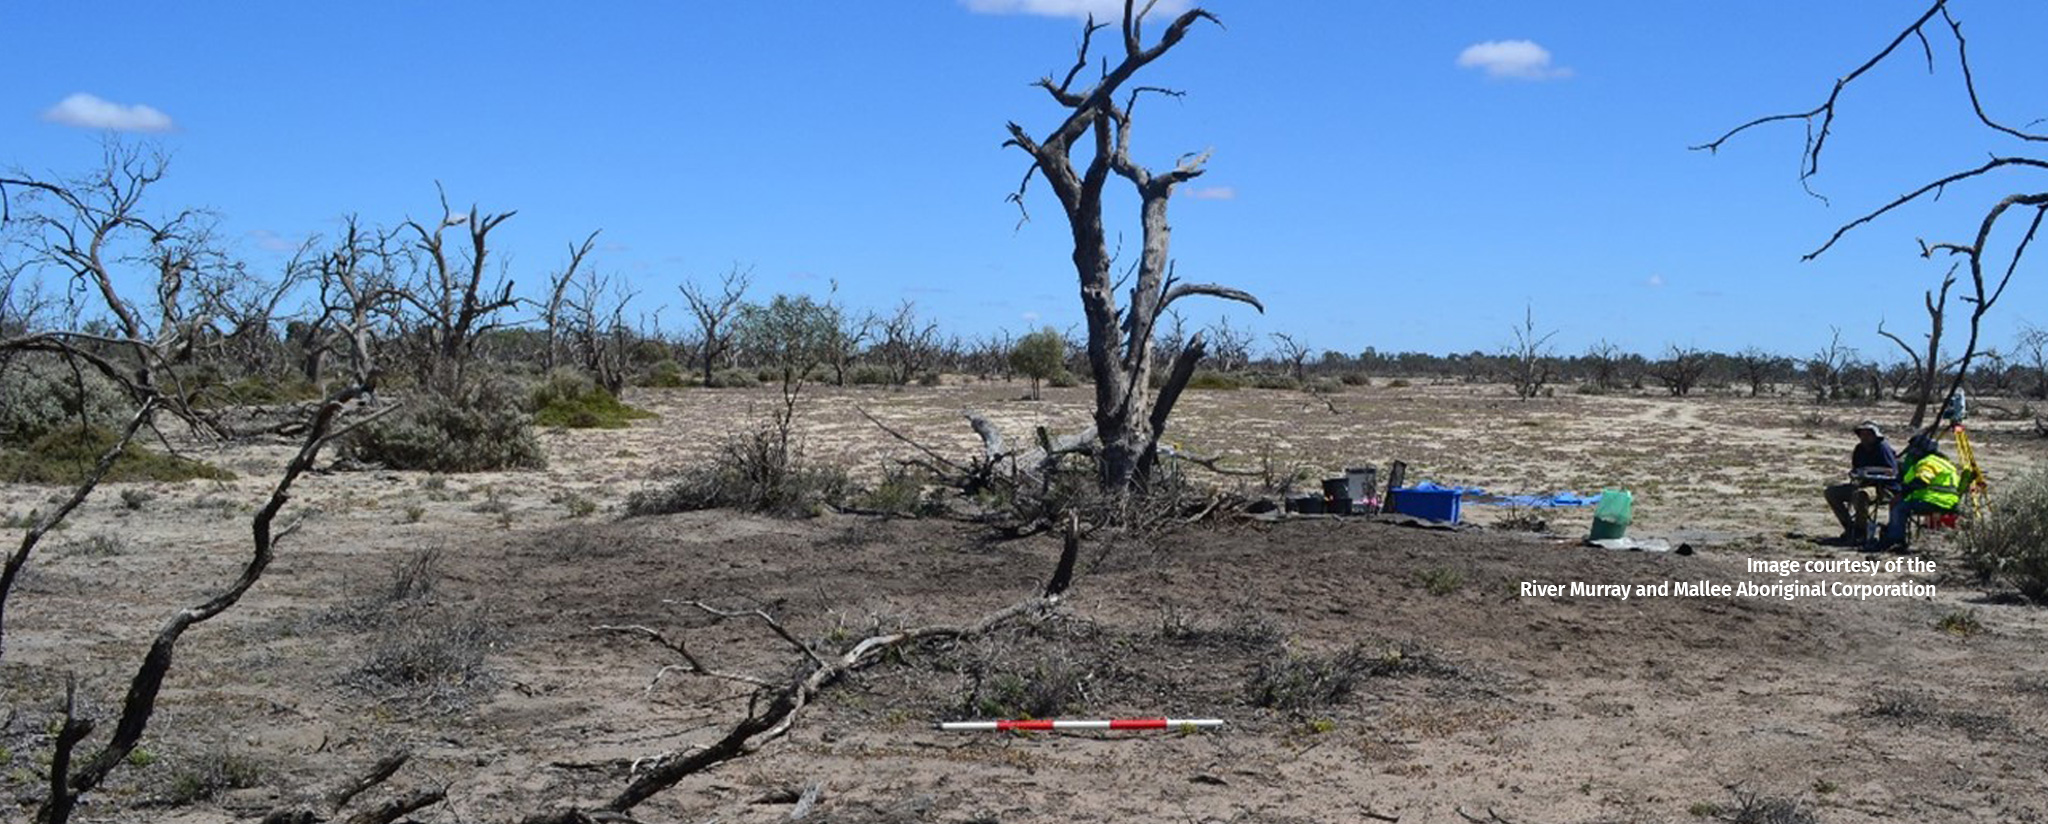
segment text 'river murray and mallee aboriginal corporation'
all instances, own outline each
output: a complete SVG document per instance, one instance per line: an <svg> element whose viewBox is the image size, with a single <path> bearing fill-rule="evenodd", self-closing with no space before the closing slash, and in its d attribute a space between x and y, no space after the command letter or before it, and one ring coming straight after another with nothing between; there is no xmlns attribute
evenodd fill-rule
<svg viewBox="0 0 2048 824"><path fill-rule="evenodd" d="M1891 558L1850 558L1795 560L1746 558L1747 573L1777 576L1760 581L1667 580L1653 583L1622 583L1521 581L1519 596L1542 598L1599 598L1621 600L1648 598L1756 598L1792 600L1802 598L1844 598L1858 600L1893 597L1925 598L1936 595L1936 586L1918 581L1881 580L1880 576L1933 575L1937 563L1928 559L1895 557ZM1793 578L1796 574L1830 576L1824 579Z"/></svg>

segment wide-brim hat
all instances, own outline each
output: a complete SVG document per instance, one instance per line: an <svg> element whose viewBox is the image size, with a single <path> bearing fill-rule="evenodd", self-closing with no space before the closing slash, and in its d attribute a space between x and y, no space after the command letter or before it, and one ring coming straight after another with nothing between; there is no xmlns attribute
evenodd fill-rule
<svg viewBox="0 0 2048 824"><path fill-rule="evenodd" d="M1883 431L1876 422L1869 420L1864 420L1856 425L1851 432L1860 431L1868 431L1878 438L1884 438Z"/></svg>

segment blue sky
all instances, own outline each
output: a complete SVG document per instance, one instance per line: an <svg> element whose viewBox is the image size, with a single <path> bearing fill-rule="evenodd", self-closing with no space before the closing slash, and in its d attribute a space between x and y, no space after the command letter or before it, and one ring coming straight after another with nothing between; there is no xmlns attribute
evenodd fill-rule
<svg viewBox="0 0 2048 824"><path fill-rule="evenodd" d="M680 327L679 283L751 264L757 295L822 291L836 278L848 302L881 309L907 297L956 333L1073 325L1080 315L1063 217L1042 185L1031 192L1029 224L1005 200L1028 163L1002 143L1006 119L1042 133L1060 112L1030 81L1069 65L1087 0L898 0L894 2L318 4L0 3L0 26L15 34L0 61L0 166L63 176L91 168L105 122L143 129L175 158L156 205L212 207L246 259L275 267L284 248L354 212L379 223L437 216L436 180L456 203L520 212L494 235L528 295L587 232L604 229L592 264L630 279L643 312ZM1811 353L1835 326L1868 354L1891 355L1873 328L1920 329L1920 295L1947 267L1918 258L1916 239L1967 239L1993 199L2041 184L2016 177L1970 184L1861 229L1816 262L1798 261L1841 223L1933 177L2021 148L1973 124L1946 38L1929 75L1916 47L1849 90L1812 198L1795 179L1804 132L1796 123L1755 130L1715 156L1686 149L1754 116L1806 108L1926 7L1923 0L1664 2L1254 3L1208 3L1228 28L1203 26L1141 78L1189 94L1145 103L1134 144L1140 160L1162 167L1184 152L1213 149L1209 171L1173 203L1174 253L1184 277L1239 285L1266 299L1267 315L1216 302L1188 305L1190 320L1293 333L1321 350L1496 350L1528 305L1565 353L1602 338L1648 353L1670 344ZM2036 55L2048 4L1956 0L1988 107L2016 125L2048 115ZM2048 273L2036 255L1990 321L1988 342L2004 345L2023 321L2048 326ZM1136 249L1133 201L1117 198L1109 215Z"/></svg>

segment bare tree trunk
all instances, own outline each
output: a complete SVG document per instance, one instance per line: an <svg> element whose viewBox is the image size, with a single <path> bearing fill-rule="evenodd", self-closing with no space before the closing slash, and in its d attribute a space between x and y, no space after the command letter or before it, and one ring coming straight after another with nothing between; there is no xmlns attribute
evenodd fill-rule
<svg viewBox="0 0 2048 824"><path fill-rule="evenodd" d="M1012 138L1004 144L1025 150L1035 160L1012 199L1021 206L1033 174L1042 174L1060 203L1069 223L1087 335L1085 350L1094 387L1101 486L1110 491L1128 491L1143 482L1167 417L1155 414L1150 383L1153 337L1158 317L1176 299L1190 295L1211 295L1263 307L1250 293L1212 284L1178 284L1171 271L1168 205L1174 187L1203 173L1207 152L1189 156L1170 171L1158 175L1130 160L1129 145L1135 103L1142 92L1178 96L1180 92L1149 86L1133 86L1120 107L1114 99L1128 79L1182 40L1193 23L1216 18L1198 7L1177 16L1153 46L1143 46L1142 26L1145 12L1126 0L1120 31L1124 56L1086 91L1072 91L1073 81L1087 68L1093 35L1108 25L1088 22L1075 63L1061 82L1045 77L1036 83L1070 112L1062 123L1043 138L1035 138L1014 122L1007 126ZM1139 196L1142 248L1127 313L1119 310L1102 216L1102 187L1112 172L1130 182ZM1092 153L1085 169L1075 170L1071 156L1077 141L1090 140ZM1186 380L1177 385L1170 379L1161 394L1177 394Z"/></svg>

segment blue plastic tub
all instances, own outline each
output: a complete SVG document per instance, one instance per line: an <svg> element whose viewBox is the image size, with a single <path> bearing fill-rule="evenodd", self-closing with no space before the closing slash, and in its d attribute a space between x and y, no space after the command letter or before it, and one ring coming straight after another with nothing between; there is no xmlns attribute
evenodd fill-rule
<svg viewBox="0 0 2048 824"><path fill-rule="evenodd" d="M1461 492L1454 490L1409 488L1391 489L1389 510L1397 513L1434 520L1455 523L1460 519Z"/></svg>

